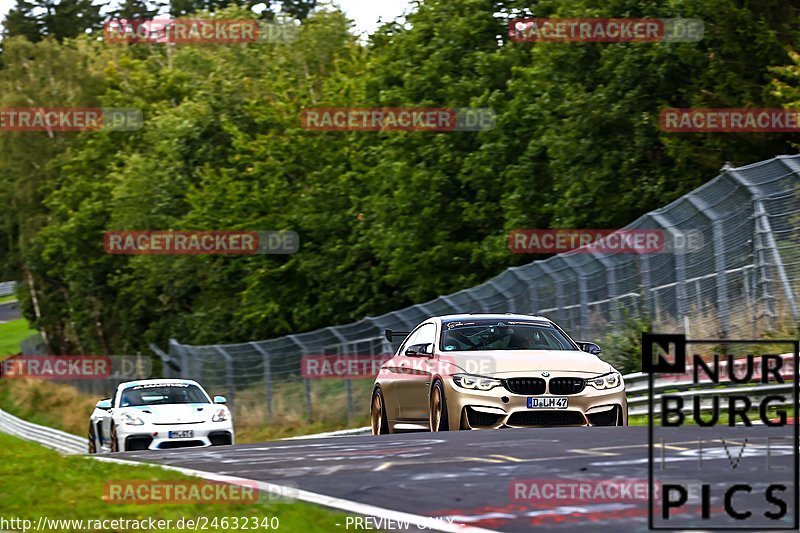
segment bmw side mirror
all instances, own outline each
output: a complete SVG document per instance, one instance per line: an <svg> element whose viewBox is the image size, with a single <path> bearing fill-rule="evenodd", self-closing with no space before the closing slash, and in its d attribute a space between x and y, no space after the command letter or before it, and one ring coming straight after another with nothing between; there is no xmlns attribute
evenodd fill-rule
<svg viewBox="0 0 800 533"><path fill-rule="evenodd" d="M591 342L582 341L578 341L577 343L580 349L585 352L589 353L593 355L601 355L602 351L599 345Z"/></svg>
<svg viewBox="0 0 800 533"><path fill-rule="evenodd" d="M214 403L217 404L225 404L228 402L227 401L226 397L222 396L214 396Z"/></svg>
<svg viewBox="0 0 800 533"><path fill-rule="evenodd" d="M103 410L109 410L112 408L112 404L111 399L105 399L98 401L96 404L96 408Z"/></svg>
<svg viewBox="0 0 800 533"><path fill-rule="evenodd" d="M429 343L425 344L419 344L411 346L406 350L405 355L409 357L432 357L432 345Z"/></svg>

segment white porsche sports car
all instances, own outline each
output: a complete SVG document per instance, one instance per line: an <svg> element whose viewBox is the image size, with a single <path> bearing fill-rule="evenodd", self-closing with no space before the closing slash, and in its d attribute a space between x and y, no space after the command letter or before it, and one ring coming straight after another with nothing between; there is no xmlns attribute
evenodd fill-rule
<svg viewBox="0 0 800 533"><path fill-rule="evenodd" d="M113 398L98 401L90 419L88 434L90 453L142 450L151 450L228 445L234 444L234 431L231 411L224 405L227 398L215 395L213 402L204 389L195 381L179 379L150 379L123 383L119 385Z"/></svg>

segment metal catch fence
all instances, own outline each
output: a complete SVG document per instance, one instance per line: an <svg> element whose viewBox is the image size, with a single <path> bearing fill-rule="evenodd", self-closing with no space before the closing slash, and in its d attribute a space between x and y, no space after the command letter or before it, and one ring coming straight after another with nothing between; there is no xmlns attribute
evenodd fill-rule
<svg viewBox="0 0 800 533"><path fill-rule="evenodd" d="M624 229L662 231L675 246L661 253L607 253L576 250L507 270L480 285L407 308L344 325L269 340L227 345L191 346L171 339L167 353L153 347L165 362L166 376L198 379L209 389L225 394L248 416L265 421L303 418L315 421L364 417L368 409L370 379L306 380L301 373L302 356L390 354L394 347L383 337L383 329L408 330L429 316L476 312L513 312L549 316L576 338L597 339L620 328L631 317L649 317L656 331L684 333L691 338L753 338L797 320L797 282L800 271L799 207L796 188L800 174L800 156L782 156L736 169L727 164L714 180L662 208L644 215ZM695 247L679 245L693 235Z"/></svg>

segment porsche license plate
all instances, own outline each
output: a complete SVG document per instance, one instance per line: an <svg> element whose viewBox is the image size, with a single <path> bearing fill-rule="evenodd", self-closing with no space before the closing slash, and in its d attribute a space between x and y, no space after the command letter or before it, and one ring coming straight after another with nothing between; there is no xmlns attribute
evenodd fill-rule
<svg viewBox="0 0 800 533"><path fill-rule="evenodd" d="M568 406L568 398L564 397L529 397L527 401L527 406L531 409L566 409Z"/></svg>
<svg viewBox="0 0 800 533"><path fill-rule="evenodd" d="M194 437L194 431L192 430L182 430L178 431L170 431L169 434L169 438L190 438Z"/></svg>

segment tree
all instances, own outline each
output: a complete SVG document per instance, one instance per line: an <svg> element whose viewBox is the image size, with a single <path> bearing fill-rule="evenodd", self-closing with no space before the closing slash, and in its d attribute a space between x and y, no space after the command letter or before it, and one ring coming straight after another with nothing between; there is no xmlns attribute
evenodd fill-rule
<svg viewBox="0 0 800 533"><path fill-rule="evenodd" d="M145 0L125 0L117 5L119 6L109 14L109 18L114 19L130 20L145 19L152 19L158 17L160 10L160 6L149 2Z"/></svg>
<svg viewBox="0 0 800 533"><path fill-rule="evenodd" d="M92 0L44 0L36 4L23 0L18 0L16 6L8 14L5 20L4 38L16 36L22 36L33 42L37 42L46 37L51 37L59 41L69 38L74 38L85 33L101 30L104 17L101 13L104 3L95 4Z"/></svg>
<svg viewBox="0 0 800 533"><path fill-rule="evenodd" d="M4 40L12 37L19 36L23 37L32 42L38 42L43 37L43 24L40 18L34 14L35 4L26 0L17 0L16 4L7 14L3 24L4 28L3 33Z"/></svg>
<svg viewBox="0 0 800 533"><path fill-rule="evenodd" d="M203 11L215 12L230 6L235 6L250 10L256 5L266 3L261 0L170 0L170 13L175 17L188 15L196 12ZM265 18L271 18L276 8L280 8L281 13L285 13L295 18L303 20L308 16L317 4L317 0L278 0L273 2L267 1L268 7L261 15Z"/></svg>

